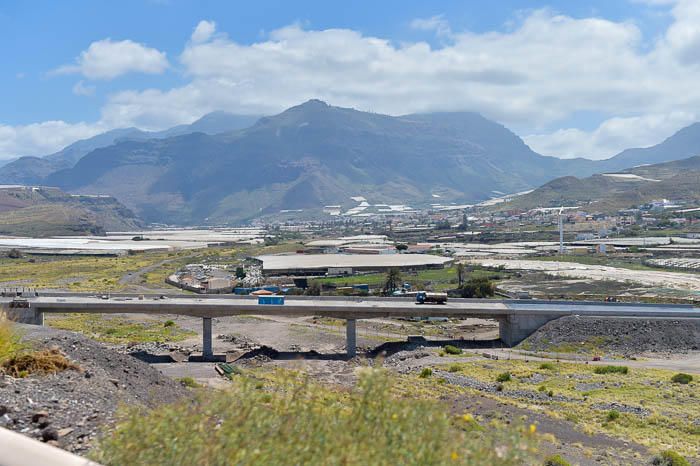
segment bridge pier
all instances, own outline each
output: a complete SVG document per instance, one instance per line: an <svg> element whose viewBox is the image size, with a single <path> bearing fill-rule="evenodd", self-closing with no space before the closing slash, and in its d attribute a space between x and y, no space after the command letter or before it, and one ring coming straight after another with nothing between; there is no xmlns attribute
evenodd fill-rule
<svg viewBox="0 0 700 466"><path fill-rule="evenodd" d="M559 317L559 315L524 315L512 314L499 319L499 337L506 345L511 347L517 345L546 323Z"/></svg>
<svg viewBox="0 0 700 466"><path fill-rule="evenodd" d="M212 318L206 317L202 319L203 322L203 335L202 356L203 360L212 360L214 355L213 353L212 340Z"/></svg>
<svg viewBox="0 0 700 466"><path fill-rule="evenodd" d="M356 319L346 319L346 349L348 358L352 358L356 356L357 352L356 347Z"/></svg>
<svg viewBox="0 0 700 466"><path fill-rule="evenodd" d="M9 320L19 323L44 326L44 314L40 309L26 308L13 308L9 306L0 306L0 313L4 313Z"/></svg>

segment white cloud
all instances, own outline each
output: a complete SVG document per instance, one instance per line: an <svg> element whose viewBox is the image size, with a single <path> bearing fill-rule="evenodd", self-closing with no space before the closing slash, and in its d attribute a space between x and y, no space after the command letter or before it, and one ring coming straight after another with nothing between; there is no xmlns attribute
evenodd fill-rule
<svg viewBox="0 0 700 466"><path fill-rule="evenodd" d="M606 157L628 146L655 144L700 115L700 1L680 0L667 7L672 24L657 38L644 37L639 27L632 21L615 22L600 18L573 18L547 10L528 11L502 30L482 33L451 31L449 43L436 48L424 42L399 43L347 29L307 30L296 24L273 31L256 43L243 45L218 32L213 22L199 21L179 58L187 83L171 89L126 90L112 94L103 106L99 125L106 128L132 126L153 130L193 120L207 112L218 109L241 113L275 113L310 98L320 98L332 104L397 115L414 112L475 110L510 127L525 128L528 142L547 155ZM75 65L87 76L108 78L135 68L161 70L168 66L164 55L152 49L160 65L153 68L132 64L106 65L111 61L92 59L97 48L93 43ZM594 132L571 128L549 131L579 112L608 115ZM443 16L413 21L414 28L438 31L450 27Z"/></svg>
<svg viewBox="0 0 700 466"><path fill-rule="evenodd" d="M96 86L86 85L82 79L73 86L72 91L75 95L86 96L92 96L95 94Z"/></svg>
<svg viewBox="0 0 700 466"><path fill-rule="evenodd" d="M47 121L42 123L14 126L0 125L0 159L8 159L13 157L30 155L37 156L45 155L56 151L80 139L91 137L107 129L98 124L92 124L82 123L72 124L61 121Z"/></svg>
<svg viewBox="0 0 700 466"><path fill-rule="evenodd" d="M91 43L87 50L83 51L76 60L76 64L62 66L53 72L57 74L64 74L79 73L89 79L112 79L125 74L133 72L152 74L161 74L168 68L169 64L165 53L130 40L116 41L105 39Z"/></svg>
<svg viewBox="0 0 700 466"><path fill-rule="evenodd" d="M449 23L444 17L444 15L436 15L429 18L418 18L411 21L410 26L414 29L426 31L434 31L439 36L450 36L452 33Z"/></svg>
<svg viewBox="0 0 700 466"><path fill-rule="evenodd" d="M679 129L696 121L698 117L697 113L679 112L665 114L623 118L612 118L605 121L594 130L589 132L574 128L561 129L549 134L535 134L524 137L525 142L534 150L541 153L566 158L580 157L600 159L610 157L628 148L645 147L655 145Z"/></svg>
<svg viewBox="0 0 700 466"><path fill-rule="evenodd" d="M191 36L191 41L194 43L202 43L207 41L212 38L212 37L216 31L216 22L203 20L198 23L193 32Z"/></svg>

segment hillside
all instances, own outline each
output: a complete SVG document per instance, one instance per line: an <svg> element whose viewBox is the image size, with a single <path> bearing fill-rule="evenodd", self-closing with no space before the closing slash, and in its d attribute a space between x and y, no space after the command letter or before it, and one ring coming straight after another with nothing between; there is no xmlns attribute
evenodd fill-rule
<svg viewBox="0 0 700 466"><path fill-rule="evenodd" d="M627 208L659 199L680 199L695 203L700 201L700 156L653 165L647 165L630 169L615 173L599 174L580 179L572 176L563 177L550 181L539 188L510 202L498 206L498 210L583 205L592 210L611 211Z"/></svg>
<svg viewBox="0 0 700 466"><path fill-rule="evenodd" d="M40 237L45 236L64 235L100 234L110 230L128 230L143 226L130 210L111 197L81 196L71 195L55 188L14 188L0 187L0 235L11 235Z"/></svg>
<svg viewBox="0 0 700 466"><path fill-rule="evenodd" d="M566 173L593 173L595 162L583 160L562 160L535 154L521 139L504 127L473 113L449 113L395 117L330 106L320 101L312 100L275 116L263 118L250 128L213 136L197 133L162 140L126 141L90 152L71 169L52 174L46 182L74 192L101 192L115 196L146 220L181 223L238 221L285 209L320 209L323 205L346 202L351 196L363 195L375 203L428 204L436 193L444 201L474 201L491 197L494 191L513 192L524 190Z"/></svg>
<svg viewBox="0 0 700 466"><path fill-rule="evenodd" d="M130 139L140 140L159 139L197 132L208 134L215 134L247 127L253 124L259 117L248 115L237 115L225 112L217 111L205 115L191 124L177 126L163 131L153 132L144 131L134 128L115 129L84 140L80 140L55 153L41 157L25 156L4 164L0 163L0 184L11 184L34 185L43 184L48 176L57 171L73 167L83 156L96 149L109 146L121 140Z"/></svg>

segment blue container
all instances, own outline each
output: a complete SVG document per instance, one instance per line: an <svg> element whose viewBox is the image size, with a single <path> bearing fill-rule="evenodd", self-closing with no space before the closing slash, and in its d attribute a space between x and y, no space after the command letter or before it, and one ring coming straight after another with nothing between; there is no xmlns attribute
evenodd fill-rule
<svg viewBox="0 0 700 466"><path fill-rule="evenodd" d="M249 295L252 290L252 288L237 287L235 288L234 289L234 294L239 295Z"/></svg>
<svg viewBox="0 0 700 466"><path fill-rule="evenodd" d="M284 296L268 295L258 296L258 305L284 305Z"/></svg>
<svg viewBox="0 0 700 466"><path fill-rule="evenodd" d="M356 284L351 287L354 289L364 291L369 291L369 285L367 284Z"/></svg>

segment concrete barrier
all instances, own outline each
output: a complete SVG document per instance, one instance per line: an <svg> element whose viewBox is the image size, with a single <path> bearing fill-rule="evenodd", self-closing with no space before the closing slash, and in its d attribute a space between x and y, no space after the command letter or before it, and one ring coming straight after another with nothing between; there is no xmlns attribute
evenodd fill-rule
<svg viewBox="0 0 700 466"><path fill-rule="evenodd" d="M62 466L101 466L100 464L52 446L17 433L0 427L0 466L37 466L41 465Z"/></svg>

